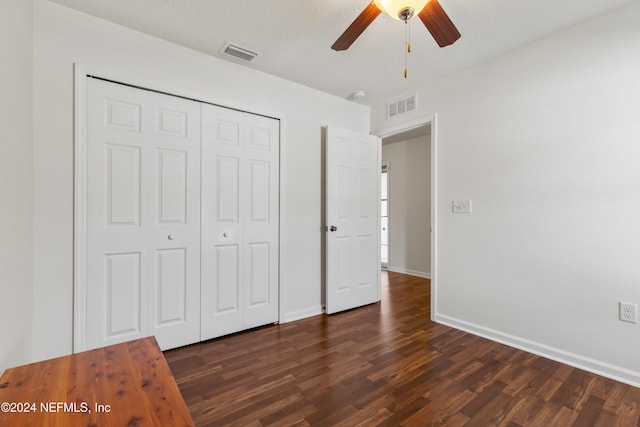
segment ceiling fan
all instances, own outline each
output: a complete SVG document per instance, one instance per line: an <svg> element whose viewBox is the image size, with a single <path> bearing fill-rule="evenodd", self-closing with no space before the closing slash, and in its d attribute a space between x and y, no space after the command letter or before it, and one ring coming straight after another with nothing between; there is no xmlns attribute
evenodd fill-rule
<svg viewBox="0 0 640 427"><path fill-rule="evenodd" d="M454 43L461 35L451 20L437 0L373 0L351 24L332 46L333 50L340 51L348 49L381 12L389 14L392 18L407 22L416 14L424 24L440 47L444 47Z"/></svg>

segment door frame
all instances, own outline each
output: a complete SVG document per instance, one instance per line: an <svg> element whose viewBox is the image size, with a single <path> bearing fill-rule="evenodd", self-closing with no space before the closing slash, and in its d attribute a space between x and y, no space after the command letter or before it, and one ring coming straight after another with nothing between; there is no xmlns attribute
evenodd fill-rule
<svg viewBox="0 0 640 427"><path fill-rule="evenodd" d="M87 244L86 226L87 222L86 211L87 206L86 193L86 151L87 137L86 118L87 78L95 77L121 84L224 107L279 120L280 133L279 162L279 203L278 302L278 322L283 319L284 302L286 298L285 274L286 262L286 210L286 198L283 190L286 179L285 147L286 135L286 115L279 111L265 110L246 105L231 103L227 100L219 100L175 86L163 81L155 81L105 69L105 67L74 63L74 113L73 136L74 143L73 192L73 299L72 353L86 350L86 329L84 321L86 317L86 258Z"/></svg>
<svg viewBox="0 0 640 427"><path fill-rule="evenodd" d="M380 260L381 268L383 270L388 270L390 254L390 247L389 242L390 238L389 231L389 222L390 224L389 215L390 211L389 184L389 176L390 163L388 162L382 163L382 147L380 154L381 168L381 174L386 172L387 176L387 183L386 187L387 197L387 231L387 262L385 263ZM380 230L381 235L380 238L380 248L382 245L382 230ZM382 209L380 215L380 222L382 222ZM382 191L382 187L381 187L380 191Z"/></svg>
<svg viewBox="0 0 640 427"><path fill-rule="evenodd" d="M437 114L435 114L420 117L416 119L398 124L390 127L380 129L376 134L382 139L412 130L424 126L431 125L431 197L430 201L431 219L431 240L430 244L431 248L431 285L430 318L434 322L437 311L437 261L438 257L437 250L438 235L437 220L437 187L437 155L438 151Z"/></svg>

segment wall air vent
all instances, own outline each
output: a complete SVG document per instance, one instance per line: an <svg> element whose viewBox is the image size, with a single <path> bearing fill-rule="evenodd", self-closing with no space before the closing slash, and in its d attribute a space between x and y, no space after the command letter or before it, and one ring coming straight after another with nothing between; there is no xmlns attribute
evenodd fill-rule
<svg viewBox="0 0 640 427"><path fill-rule="evenodd" d="M225 56L228 56L240 61L247 62L251 62L261 54L250 49L243 47L231 42L226 42L220 50L219 53Z"/></svg>
<svg viewBox="0 0 640 427"><path fill-rule="evenodd" d="M417 94L412 95L397 99L387 103L387 119L390 119L406 113L412 112L417 110Z"/></svg>

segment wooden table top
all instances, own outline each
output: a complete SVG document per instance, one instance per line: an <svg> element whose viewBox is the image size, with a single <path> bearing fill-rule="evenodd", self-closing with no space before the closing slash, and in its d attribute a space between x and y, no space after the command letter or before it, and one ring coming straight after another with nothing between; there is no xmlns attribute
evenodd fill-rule
<svg viewBox="0 0 640 427"><path fill-rule="evenodd" d="M194 426L193 421L165 359L154 337L141 339L18 367L7 369L0 379L0 426L152 426Z"/></svg>

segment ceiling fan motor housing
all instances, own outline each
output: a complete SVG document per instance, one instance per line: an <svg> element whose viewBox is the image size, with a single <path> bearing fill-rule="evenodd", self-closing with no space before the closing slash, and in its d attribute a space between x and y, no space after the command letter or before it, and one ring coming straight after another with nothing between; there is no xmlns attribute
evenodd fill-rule
<svg viewBox="0 0 640 427"><path fill-rule="evenodd" d="M382 11L386 13L393 18L403 21L410 19L413 15L422 11L429 0L373 0L374 4ZM411 12L408 12L410 8Z"/></svg>
<svg viewBox="0 0 640 427"><path fill-rule="evenodd" d="M413 17L415 12L415 9L411 7L405 7L398 12L398 18L403 21L407 21Z"/></svg>

